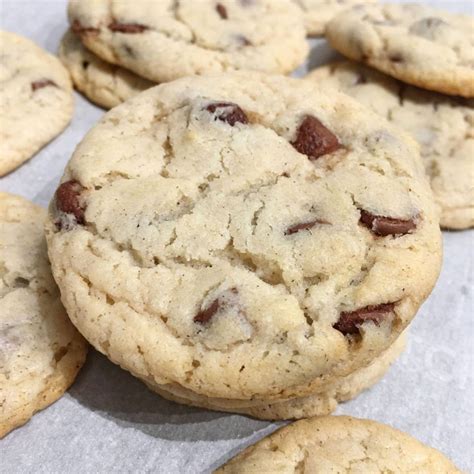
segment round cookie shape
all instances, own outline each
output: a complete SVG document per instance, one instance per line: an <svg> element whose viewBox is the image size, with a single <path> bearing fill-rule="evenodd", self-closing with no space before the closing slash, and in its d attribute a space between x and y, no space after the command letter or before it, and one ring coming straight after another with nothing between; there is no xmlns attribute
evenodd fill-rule
<svg viewBox="0 0 474 474"><path fill-rule="evenodd" d="M99 3L94 0L69 0L69 18L73 30L87 47L107 62L120 65L154 82L166 82L184 76L238 70L253 70L271 73L289 73L304 61L308 53L308 45L306 41L302 12L291 0L182 0L178 3L173 0L123 2L119 0L107 0Z"/></svg>
<svg viewBox="0 0 474 474"><path fill-rule="evenodd" d="M75 151L52 202L47 237L52 268L70 318L93 345L136 376L158 385L176 383L203 396L239 399L281 399L313 393L336 376L343 376L366 364L391 345L411 320L433 286L440 270L440 225L415 141L344 94L319 92L307 81L247 72L203 77L195 76L156 86L110 111L88 134Z"/></svg>
<svg viewBox="0 0 474 474"><path fill-rule="evenodd" d="M441 209L440 223L442 227L452 229L464 229L474 226L474 100L455 97L451 97L407 85L370 68L351 62L338 62L313 70L306 78L320 87L322 84L335 87L348 94L412 135L420 145L420 150L436 201Z"/></svg>
<svg viewBox="0 0 474 474"><path fill-rule="evenodd" d="M337 408L338 404L354 398L378 382L385 374L404 349L406 344L406 337L403 333L386 351L376 358L366 367L361 368L346 376L337 378L325 386L324 391L315 393L302 397L297 397L283 401L279 400L273 403L258 401L207 398L185 389L181 386L155 385L147 382L148 387L166 399L187 405L226 412L239 413L265 420L282 420L299 419L314 416L321 416L330 414Z"/></svg>
<svg viewBox="0 0 474 474"><path fill-rule="evenodd" d="M0 281L0 401L0 438L15 428L27 422L35 412L44 408L58 399L73 382L86 357L87 344L71 323L60 301L60 294L51 274L43 230L46 212L26 199L0 192L0 265L2 277Z"/></svg>
<svg viewBox="0 0 474 474"><path fill-rule="evenodd" d="M356 4L364 3L364 0L293 0L303 11L305 21L305 25L309 36L320 36L324 35L325 29L330 20L346 9ZM371 3L377 0L365 0L365 3Z"/></svg>
<svg viewBox="0 0 474 474"><path fill-rule="evenodd" d="M59 51L59 57L71 75L75 87L93 102L105 108L111 108L121 103L156 84L141 77L119 66L109 64L98 57L84 47L79 39L70 29L62 38Z"/></svg>
<svg viewBox="0 0 474 474"><path fill-rule="evenodd" d="M0 63L0 108L2 112L0 119L0 177L10 172L29 159L40 149L60 133L70 122L73 112L73 97L72 88L68 73L57 58L35 45L32 41L12 33L0 31L0 46L2 53Z"/></svg>
<svg viewBox="0 0 474 474"><path fill-rule="evenodd" d="M262 474L278 472L291 473L308 472L327 473L374 473L391 472L402 473L414 472L422 474L443 473L455 474L460 472L453 463L437 450L423 444L411 436L389 426L371 420L342 416L326 416L297 421L277 431L241 452L229 462L215 472L215 474L246 474L257 473Z"/></svg>
<svg viewBox="0 0 474 474"><path fill-rule="evenodd" d="M453 95L468 97L474 97L474 37L472 33L474 26L474 20L471 16L448 13L425 5L409 4L377 4L356 6L334 18L327 26L326 35L331 45L348 58L362 62L405 82L422 88Z"/></svg>

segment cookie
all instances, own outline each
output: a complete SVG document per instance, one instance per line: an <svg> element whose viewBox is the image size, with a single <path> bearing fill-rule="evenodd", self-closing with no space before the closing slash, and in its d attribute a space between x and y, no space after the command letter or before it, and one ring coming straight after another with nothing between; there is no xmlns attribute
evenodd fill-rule
<svg viewBox="0 0 474 474"><path fill-rule="evenodd" d="M46 212L26 199L0 192L0 304L0 438L15 428L27 422L35 413L57 400L72 383L85 360L87 349L86 343L69 320L61 303L58 289L53 280L48 260L43 229Z"/></svg>
<svg viewBox="0 0 474 474"><path fill-rule="evenodd" d="M451 461L438 451L423 444L409 435L391 427L374 421L343 416L327 416L298 421L278 430L240 453L224 466L217 470L214 474L289 473L389 473L441 473L448 474L461 473Z"/></svg>
<svg viewBox="0 0 474 474"><path fill-rule="evenodd" d="M124 68L107 63L92 53L84 47L77 36L69 30L62 38L59 51L59 57L71 75L75 87L97 105L107 108L111 108L119 104L156 84L140 77Z"/></svg>
<svg viewBox="0 0 474 474"><path fill-rule="evenodd" d="M423 88L447 94L474 98L474 20L471 16L445 12L425 5L409 4L376 4L357 6L337 16L327 26L326 35L331 45L344 55L354 60L365 63L407 83Z"/></svg>
<svg viewBox="0 0 474 474"><path fill-rule="evenodd" d="M304 61L309 50L305 37L304 19L301 10L290 0L202 0L198 1L192 0L150 2L146 0L127 2L119 0L108 0L100 2L93 0L69 0L69 16L71 27L87 47L107 62L120 65L154 82L166 82L184 76L238 70L253 70L271 73L289 73Z"/></svg>
<svg viewBox="0 0 474 474"><path fill-rule="evenodd" d="M51 205L47 236L53 271L71 320L96 348L137 376L158 385L174 383L205 397L268 401L312 394L331 380L367 365L396 340L432 289L440 269L441 256L439 220L415 141L343 93L318 91L307 81L246 72L185 78L149 89L112 110L88 133L74 153Z"/></svg>
<svg viewBox="0 0 474 474"><path fill-rule="evenodd" d="M447 96L406 85L374 70L352 62L342 62L320 67L306 77L319 87L323 85L336 87L355 98L396 125L411 133L419 143L421 152L434 194L435 199L441 210L440 224L445 228L454 229L462 229L474 226L474 100Z"/></svg>
<svg viewBox="0 0 474 474"><path fill-rule="evenodd" d="M72 88L68 73L57 58L43 50L27 39L12 33L0 32L0 48L2 52L0 60L0 108L2 112L0 116L0 177L10 172L29 159L40 149L60 133L70 122L73 112L73 101Z"/></svg>
<svg viewBox="0 0 474 474"><path fill-rule="evenodd" d="M324 35L325 29L328 22L338 14L353 5L363 3L363 0L293 0L303 11L307 32L309 36L320 36ZM365 3L371 3L377 0L365 0Z"/></svg>
<svg viewBox="0 0 474 474"><path fill-rule="evenodd" d="M303 397L267 404L261 402L240 401L225 399L205 398L176 385L172 386L163 385L158 386L148 383L149 388L169 400L188 405L220 411L245 414L259 419L270 420L282 420L306 418L312 416L328 415L336 409L339 403L352 399L379 381L404 349L406 344L406 339L403 333L395 343L380 356L373 360L369 366L359 369L347 376L336 379L325 387L324 391Z"/></svg>

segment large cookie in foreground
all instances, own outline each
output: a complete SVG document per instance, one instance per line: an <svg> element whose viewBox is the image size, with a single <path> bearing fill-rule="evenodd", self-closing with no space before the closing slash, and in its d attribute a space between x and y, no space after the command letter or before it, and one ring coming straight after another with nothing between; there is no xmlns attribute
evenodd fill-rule
<svg viewBox="0 0 474 474"><path fill-rule="evenodd" d="M140 77L133 73L119 66L109 64L98 57L84 47L78 37L71 31L67 31L61 41L59 52L60 59L70 73L75 87L94 103L106 108L111 108L119 104L156 84Z"/></svg>
<svg viewBox="0 0 474 474"><path fill-rule="evenodd" d="M440 270L441 246L438 216L415 141L343 93L318 91L307 81L246 72L205 77L196 76L157 86L113 109L89 132L74 153L52 203L47 235L54 276L60 287L64 303L73 322L96 348L137 376L158 385L175 383L204 396L237 399L281 399L313 393L336 376L343 376L367 364L396 340L432 289Z"/></svg>
<svg viewBox="0 0 474 474"><path fill-rule="evenodd" d="M13 429L27 422L35 412L44 408L58 399L73 382L86 357L87 344L70 322L60 301L60 295L52 276L48 260L43 228L46 212L26 199L0 192L0 304L0 438Z"/></svg>
<svg viewBox="0 0 474 474"><path fill-rule="evenodd" d="M459 95L465 97L474 97L474 21L473 16L449 13L425 5L409 4L377 4L357 6L336 16L327 26L326 35L331 45L347 57L367 64L405 82L427 89L452 95Z"/></svg>
<svg viewBox="0 0 474 474"><path fill-rule="evenodd" d="M217 470L214 474L233 474L318 473L377 474L381 473L454 474L460 473L453 463L437 450L423 444L409 435L386 425L374 421L343 416L328 416L298 421L279 430L244 450L224 466Z"/></svg>
<svg viewBox="0 0 474 474"><path fill-rule="evenodd" d="M317 68L306 77L319 87L326 85L335 87L355 98L365 105L412 135L420 143L420 150L436 201L441 209L441 227L453 229L462 229L474 226L474 100L448 96L410 86L369 68L353 62L340 62Z"/></svg>
<svg viewBox="0 0 474 474"><path fill-rule="evenodd" d="M87 47L107 62L118 64L154 82L166 82L181 77L197 74L201 75L236 70L253 70L270 73L289 73L304 61L308 53L308 47L302 12L291 0L221 0L217 2L213 0L163 0L152 2L145 0L124 1L120 0L69 0L69 19L73 30Z"/></svg>
<svg viewBox="0 0 474 474"><path fill-rule="evenodd" d="M0 176L10 172L29 159L40 149L56 136L68 125L73 113L73 96L71 82L67 72L58 59L45 51L26 38L0 30L0 108L2 112L0 116Z"/></svg>

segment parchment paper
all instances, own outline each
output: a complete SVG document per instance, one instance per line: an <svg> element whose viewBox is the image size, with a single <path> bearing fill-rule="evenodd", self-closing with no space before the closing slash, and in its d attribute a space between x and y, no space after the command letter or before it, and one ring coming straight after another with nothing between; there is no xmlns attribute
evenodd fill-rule
<svg viewBox="0 0 474 474"><path fill-rule="evenodd" d="M264 422L241 416L189 408L165 401L148 390L143 384L92 350L87 363L69 392L52 406L34 416L29 423L9 434L0 444L0 473L106 473L115 472L193 473L210 472L243 448L271 432L283 423ZM473 468L474 426L473 381L473 231L444 232L444 265L438 284L412 325L408 348L381 382L354 400L341 406L336 413L369 418L386 423L409 433L446 454L462 469L470 472ZM71 127L27 163L0 181L0 190L20 194L46 207L75 146L104 112L76 94L76 108ZM67 27L65 0L0 0L0 27L33 39L51 52L55 52L61 36ZM325 62L334 55L323 40L315 40L309 62L309 69ZM444 1L435 3L448 9L473 13L472 1ZM307 65L298 72L303 73Z"/></svg>

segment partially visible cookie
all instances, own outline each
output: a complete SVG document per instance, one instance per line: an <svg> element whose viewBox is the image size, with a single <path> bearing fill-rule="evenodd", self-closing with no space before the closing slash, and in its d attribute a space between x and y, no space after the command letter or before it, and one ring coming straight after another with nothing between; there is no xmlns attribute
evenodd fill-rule
<svg viewBox="0 0 474 474"><path fill-rule="evenodd" d="M51 204L47 235L53 271L70 318L90 342L112 360L139 377L159 385L175 383L206 397L271 401L303 396L323 390L328 381L367 365L393 343L410 322L437 280L441 259L439 220L415 141L343 93L315 89L308 81L247 72L194 76L155 86L109 111L78 145Z"/></svg>
<svg viewBox="0 0 474 474"><path fill-rule="evenodd" d="M307 32L309 36L320 36L324 34L327 23L339 13L353 5L364 3L372 3L378 0L296 0L292 0L302 8L304 16Z"/></svg>
<svg viewBox="0 0 474 474"><path fill-rule="evenodd" d="M107 62L121 65L154 82L167 82L183 76L238 70L253 70L271 73L287 73L293 70L305 60L308 51L302 11L290 0L182 0L178 2L171 0L150 1L144 0L125 1L121 0L107 0L100 2L93 0L69 0L69 18L73 30L87 47Z"/></svg>
<svg viewBox="0 0 474 474"><path fill-rule="evenodd" d="M61 132L68 125L73 113L73 95L69 75L59 60L36 45L32 41L12 33L0 32L0 151L0 176L5 175L33 156L41 148Z"/></svg>
<svg viewBox="0 0 474 474"><path fill-rule="evenodd" d="M356 63L348 62L339 62L320 67L306 77L319 87L323 84L335 87L352 96L394 124L406 130L419 142L421 152L436 200L441 210L440 226L452 229L462 229L474 226L474 100L447 96L407 85L374 70Z"/></svg>
<svg viewBox="0 0 474 474"><path fill-rule="evenodd" d="M148 88L157 85L119 66L109 64L85 48L77 36L70 30L63 36L59 50L59 57L70 73L75 87L84 94L92 101L105 108L112 108Z"/></svg>
<svg viewBox="0 0 474 474"><path fill-rule="evenodd" d="M384 473L451 474L460 473L456 466L440 452L425 445L409 435L391 427L374 421L343 416L328 416L301 420L282 428L243 451L214 473L217 474L231 474L320 473L375 474Z"/></svg>
<svg viewBox="0 0 474 474"><path fill-rule="evenodd" d="M71 323L60 301L59 291L52 277L47 255L43 228L46 212L26 199L0 192L0 421L0 439L13 429L27 422L35 412L44 408L57 400L72 383L85 360L87 349L86 343Z"/></svg>
<svg viewBox="0 0 474 474"><path fill-rule="evenodd" d="M339 15L328 24L326 35L331 45L347 57L367 64L405 82L427 89L452 95L459 95L465 97L474 97L474 20L471 16L445 12L425 5L409 4L377 4L357 6Z"/></svg>
<svg viewBox="0 0 474 474"><path fill-rule="evenodd" d="M272 420L282 420L306 418L312 416L328 415L336 409L339 403L352 399L379 381L405 348L406 342L405 334L402 334L393 345L366 367L358 369L348 376L337 378L326 386L324 390L304 397L299 397L288 400L265 404L260 401L242 401L226 399L207 398L176 385L164 385L158 386L151 383L147 383L150 389L155 391L165 398L180 403L220 411L245 414L259 419Z"/></svg>

